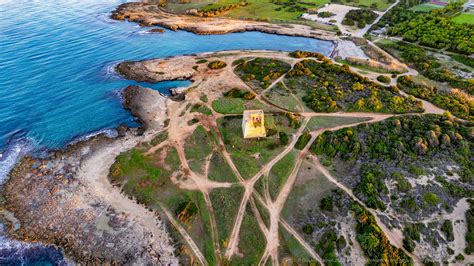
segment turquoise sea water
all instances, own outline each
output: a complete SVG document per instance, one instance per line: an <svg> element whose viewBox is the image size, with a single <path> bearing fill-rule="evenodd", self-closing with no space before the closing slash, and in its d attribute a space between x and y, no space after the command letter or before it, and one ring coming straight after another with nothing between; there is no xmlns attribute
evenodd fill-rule
<svg viewBox="0 0 474 266"><path fill-rule="evenodd" d="M122 123L136 125L130 114L121 107L119 89L134 83L122 79L114 74L113 67L116 63L125 60L134 60L213 51L239 49L262 49L290 51L300 49L320 52L329 55L333 46L331 42L305 38L272 35L255 32L240 33L214 36L201 36L186 32L176 32L168 31L163 34L148 34L145 29L137 27L134 23L112 21L108 17L110 12L117 5L126 1L109 0L53 1L42 0L26 1L0 0L0 107L0 182L4 179L13 162L26 151L60 147L75 138L95 131L115 127ZM171 87L186 86L185 82L166 82L161 84L153 84L153 88L165 92ZM0 246L0 264L3 250Z"/></svg>

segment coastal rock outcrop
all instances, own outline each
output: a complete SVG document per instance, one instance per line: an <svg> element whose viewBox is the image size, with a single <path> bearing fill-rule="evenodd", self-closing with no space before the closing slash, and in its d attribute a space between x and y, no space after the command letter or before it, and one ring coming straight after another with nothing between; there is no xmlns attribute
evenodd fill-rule
<svg viewBox="0 0 474 266"><path fill-rule="evenodd" d="M123 90L123 96L124 100L123 102L124 108L130 110L132 114L140 120L144 130L158 130L164 127L164 121L166 120L167 104L167 98L163 96L158 92L151 89L145 88L138 86L129 86Z"/></svg>
<svg viewBox="0 0 474 266"><path fill-rule="evenodd" d="M232 33L250 31L257 31L274 34L314 38L333 41L337 38L335 33L310 27L310 26L298 24L284 25L272 24L264 21L242 20L212 16L208 17L197 15L179 15L166 12L162 10L158 3L126 3L117 7L111 14L111 18L117 20L126 20L137 23L142 26L160 26L172 30L184 30L203 35Z"/></svg>
<svg viewBox="0 0 474 266"><path fill-rule="evenodd" d="M166 117L166 98L155 91L138 87L125 89L124 96L125 100L124 105L143 122L149 131L137 137L137 129L129 129L121 126L119 137L111 138L103 134L69 145L66 149L50 152L45 158L25 157L12 171L4 189L6 209L14 214L21 225L19 229L11 228L10 234L19 240L37 241L62 247L70 258L85 264L138 264L142 265L177 264L173 246L167 232L158 215L125 196L116 188L110 184L107 177L109 169L118 154L134 147L149 136L149 133L159 129ZM150 98L143 108L137 104L146 98ZM156 100L154 104L149 103Z"/></svg>
<svg viewBox="0 0 474 266"><path fill-rule="evenodd" d="M193 60L181 60L181 57L174 60L174 58L158 59L119 63L116 68L116 71L125 78L139 82L147 82L154 83L162 81L177 80L187 80L192 78L196 71L192 68L196 65Z"/></svg>

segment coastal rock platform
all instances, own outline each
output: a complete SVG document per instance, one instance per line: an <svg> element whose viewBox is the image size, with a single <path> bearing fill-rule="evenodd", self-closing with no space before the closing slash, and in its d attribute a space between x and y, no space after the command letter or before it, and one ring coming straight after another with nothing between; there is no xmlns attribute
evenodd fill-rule
<svg viewBox="0 0 474 266"><path fill-rule="evenodd" d="M177 260L173 254L174 248L159 216L125 196L108 182L108 171L118 153L132 148L150 135L136 133L141 130L122 127L118 131L120 137L112 138L101 134L84 141L69 145L65 150L53 151L45 158L39 158L32 156L25 157L11 172L9 182L5 185L6 209L13 213L21 226L18 230L11 229L10 234L18 239L52 244L62 247L70 259L87 263L101 263L124 264L130 263L147 264L176 264ZM154 90L132 86L124 91L125 107L130 109L143 123L150 133L154 130L158 130L166 117L167 99ZM139 108L137 102L141 102L145 97L156 102Z"/></svg>
<svg viewBox="0 0 474 266"><path fill-rule="evenodd" d="M117 20L126 20L139 23L142 26L159 26L173 30L184 30L203 35L214 34L222 34L238 32L252 31L256 31L274 34L306 37L332 41L336 41L336 35L331 32L312 28L306 25L293 24L279 25L266 22L213 17L207 18L185 15L178 15L169 13L162 10L158 4L154 4L137 2L133 2L120 5L112 13L111 18Z"/></svg>

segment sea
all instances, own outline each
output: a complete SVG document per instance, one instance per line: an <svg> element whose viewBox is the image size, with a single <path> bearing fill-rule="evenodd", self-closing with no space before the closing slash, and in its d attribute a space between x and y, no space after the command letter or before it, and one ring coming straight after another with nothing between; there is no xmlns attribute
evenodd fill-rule
<svg viewBox="0 0 474 266"><path fill-rule="evenodd" d="M329 55L333 48L333 42L308 38L274 35L257 32L250 32L219 35L199 35L182 31L167 31L162 34L153 34L133 23L110 20L110 12L118 5L128 1L110 0L64 0L60 1L44 0L0 0L0 185L6 182L10 170L21 157L29 153L41 153L51 149L64 147L68 142L80 140L101 132L113 134L112 129L121 124L139 126L130 113L122 108L120 90L129 85L143 85L167 94L170 88L189 86L190 81L169 81L152 84L143 84L122 79L114 71L115 64L125 60L137 60L216 51L244 49L293 51L306 50ZM54 247L15 241L8 238L0 224L0 265L55 265L68 263L60 250Z"/></svg>

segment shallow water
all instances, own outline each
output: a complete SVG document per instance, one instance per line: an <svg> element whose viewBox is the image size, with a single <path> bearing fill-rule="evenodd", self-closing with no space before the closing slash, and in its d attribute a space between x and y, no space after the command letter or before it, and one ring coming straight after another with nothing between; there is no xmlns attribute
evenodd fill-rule
<svg viewBox="0 0 474 266"><path fill-rule="evenodd" d="M313 39L273 35L255 32L240 33L214 36L201 36L186 32L167 32L163 34L150 34L133 23L111 21L108 17L111 10L117 5L126 1L108 0L22 1L0 0L0 76L0 152L0 183L5 180L6 174L17 158L28 151L37 151L43 148L57 148L80 136L107 128L112 128L124 123L134 126L136 123L131 115L121 107L119 90L128 85L136 83L124 80L114 74L113 67L116 63L125 60L134 60L223 50L244 49L261 49L290 51L300 49L320 52L329 55L333 46L331 42ZM172 87L187 86L185 82L167 82L159 84L144 84L165 93ZM0 260L2 255L0 245Z"/></svg>

